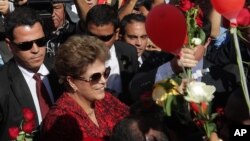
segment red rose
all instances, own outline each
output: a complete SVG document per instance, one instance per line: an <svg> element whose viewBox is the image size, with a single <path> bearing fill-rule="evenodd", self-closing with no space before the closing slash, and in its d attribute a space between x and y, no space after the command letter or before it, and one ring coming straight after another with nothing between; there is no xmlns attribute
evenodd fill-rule
<svg viewBox="0 0 250 141"><path fill-rule="evenodd" d="M180 1L180 5L179 5L181 10L185 12L191 9L194 5L194 3L193 3L189 0L182 0Z"/></svg>
<svg viewBox="0 0 250 141"><path fill-rule="evenodd" d="M190 102L190 106L193 111L197 113L201 113L199 112L204 113L207 111L207 107L208 108L206 103L204 102L202 102L198 104L199 103ZM201 112L200 110L201 108Z"/></svg>
<svg viewBox="0 0 250 141"><path fill-rule="evenodd" d="M25 121L29 121L34 120L34 115L35 115L33 111L31 109L27 108L23 108L22 110L23 116Z"/></svg>
<svg viewBox="0 0 250 141"><path fill-rule="evenodd" d="M199 127L203 127L203 126L205 123L206 122L202 120L198 120L194 122L196 123L195 124Z"/></svg>
<svg viewBox="0 0 250 141"><path fill-rule="evenodd" d="M8 133L11 140L15 140L19 134L19 128L17 127L12 127L8 129Z"/></svg>
<svg viewBox="0 0 250 141"><path fill-rule="evenodd" d="M33 120L26 122L23 123L22 130L27 133L31 134L32 132L35 128L35 121Z"/></svg>
<svg viewBox="0 0 250 141"><path fill-rule="evenodd" d="M203 19L202 21L203 17L203 11L199 8L198 14L195 20L197 25L200 27L204 26L203 25Z"/></svg>
<svg viewBox="0 0 250 141"><path fill-rule="evenodd" d="M220 115L224 115L224 109L220 107L221 108L216 108L216 113L218 113Z"/></svg>

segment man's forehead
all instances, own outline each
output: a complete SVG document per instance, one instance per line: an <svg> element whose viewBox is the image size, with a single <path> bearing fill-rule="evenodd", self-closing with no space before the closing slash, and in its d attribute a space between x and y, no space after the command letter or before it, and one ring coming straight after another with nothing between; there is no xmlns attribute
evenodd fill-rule
<svg viewBox="0 0 250 141"><path fill-rule="evenodd" d="M64 5L64 3L53 3L53 7L63 7Z"/></svg>

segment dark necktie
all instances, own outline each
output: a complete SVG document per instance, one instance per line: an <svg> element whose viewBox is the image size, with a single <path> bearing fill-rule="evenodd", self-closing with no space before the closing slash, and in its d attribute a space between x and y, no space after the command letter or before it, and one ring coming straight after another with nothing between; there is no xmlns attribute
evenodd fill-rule
<svg viewBox="0 0 250 141"><path fill-rule="evenodd" d="M50 106L52 105L51 101L49 97L49 95L45 86L42 81L40 77L40 74L36 73L36 75L35 73L33 77L36 81L36 87L37 95L40 107L42 118L43 118L43 120L46 115L48 111Z"/></svg>

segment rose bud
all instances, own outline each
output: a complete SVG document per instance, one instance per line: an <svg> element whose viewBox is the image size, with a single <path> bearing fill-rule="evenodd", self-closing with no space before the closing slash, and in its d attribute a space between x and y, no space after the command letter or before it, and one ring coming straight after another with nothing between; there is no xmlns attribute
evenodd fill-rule
<svg viewBox="0 0 250 141"><path fill-rule="evenodd" d="M23 127L22 128L24 132L31 134L35 127L35 121L33 120L26 122L23 123Z"/></svg>
<svg viewBox="0 0 250 141"><path fill-rule="evenodd" d="M17 127L12 127L8 129L8 133L11 140L16 140L16 139L19 134L19 128Z"/></svg>
<svg viewBox="0 0 250 141"><path fill-rule="evenodd" d="M33 111L31 109L27 108L23 108L22 110L23 116L25 121L30 121L34 119L34 115L35 115Z"/></svg>

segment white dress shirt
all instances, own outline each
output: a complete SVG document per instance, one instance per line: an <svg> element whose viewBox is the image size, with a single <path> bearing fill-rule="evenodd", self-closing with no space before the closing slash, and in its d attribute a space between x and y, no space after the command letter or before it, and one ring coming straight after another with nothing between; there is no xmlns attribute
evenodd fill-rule
<svg viewBox="0 0 250 141"><path fill-rule="evenodd" d="M168 63L165 63L158 67L155 79L155 83L156 83L164 79L169 78L173 75L175 74L173 70L172 69L170 62L166 62ZM192 68L192 73L196 73L198 70L202 70L203 68L203 59L201 59L196 66ZM198 76L197 81L201 81L201 77L199 77Z"/></svg>
<svg viewBox="0 0 250 141"><path fill-rule="evenodd" d="M116 54L114 45L113 44L109 51L110 53L110 59L105 62L105 64L107 67L110 66L111 70L110 74L108 78L107 84L107 88L108 88L115 91L116 92L115 94L118 94L122 92L122 87L120 74L120 70L118 60ZM114 95L116 96L118 95Z"/></svg>
<svg viewBox="0 0 250 141"><path fill-rule="evenodd" d="M42 121L42 117L39 103L36 91L36 81L33 77L35 73L27 70L28 69L23 68L22 66L18 65L18 67L21 71L27 83L29 88L32 95L33 100L34 102L38 117L39 123L39 125ZM50 99L53 104L54 102L54 100L51 88L49 84L49 82L47 76L49 73L49 72L45 65L43 63L37 73L41 74L41 79L43 82L49 94Z"/></svg>
<svg viewBox="0 0 250 141"><path fill-rule="evenodd" d="M142 57L140 57L142 56L138 57L139 66L140 68L143 63Z"/></svg>

